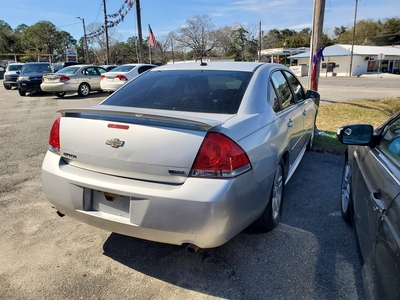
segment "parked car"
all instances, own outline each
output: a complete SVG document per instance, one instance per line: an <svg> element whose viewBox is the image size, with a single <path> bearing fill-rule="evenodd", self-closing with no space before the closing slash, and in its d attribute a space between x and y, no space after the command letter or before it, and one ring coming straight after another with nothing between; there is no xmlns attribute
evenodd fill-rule
<svg viewBox="0 0 400 300"><path fill-rule="evenodd" d="M363 278L367 299L400 299L400 151L400 110L374 131L372 126L367 124L347 125L338 129L338 139L348 146L345 156L341 190L341 207L342 215L345 221L354 225L363 265Z"/></svg>
<svg viewBox="0 0 400 300"><path fill-rule="evenodd" d="M40 84L42 80L42 75L53 72L53 70L50 63L46 62L26 62L23 66L17 80L17 86L20 96L25 96L27 92L31 93L36 92L41 92Z"/></svg>
<svg viewBox="0 0 400 300"><path fill-rule="evenodd" d="M289 68L279 64L241 62L199 63L164 65L139 75L98 104L89 108L59 110L61 117L55 121L50 132L49 148L42 164L42 183L44 194L61 215L67 215L83 222L111 231L126 235L169 244L186 245L189 251L219 246L228 241L252 223L263 231L270 231L278 225L281 217L284 188L299 164L306 150L312 146L317 108L312 98L319 98L318 92L306 91Z"/></svg>
<svg viewBox="0 0 400 300"><path fill-rule="evenodd" d="M115 91L132 79L138 75L152 68L156 67L156 65L148 64L125 64L115 68L111 71L101 76L101 80L100 84L103 91L111 92Z"/></svg>
<svg viewBox="0 0 400 300"><path fill-rule="evenodd" d="M107 70L101 67L92 65L73 65L62 69L53 74L48 74L44 76L41 85L40 84L42 90L50 93L54 93L57 97L64 97L67 92L72 93L78 93L81 97L88 96L91 91L101 91L100 84L100 79L102 74L107 72Z"/></svg>
<svg viewBox="0 0 400 300"><path fill-rule="evenodd" d="M17 87L17 80L18 78L23 65L25 64L21 63L9 63L6 68L5 66L5 71L3 77L3 85L5 89L9 90L13 87Z"/></svg>
<svg viewBox="0 0 400 300"><path fill-rule="evenodd" d="M5 72L6 66L5 65L1 65L0 63L0 78L3 78Z"/></svg>

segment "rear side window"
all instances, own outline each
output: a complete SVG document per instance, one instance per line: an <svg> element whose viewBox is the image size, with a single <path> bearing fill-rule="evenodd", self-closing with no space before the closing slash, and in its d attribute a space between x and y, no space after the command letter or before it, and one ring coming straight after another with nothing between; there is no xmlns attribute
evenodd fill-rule
<svg viewBox="0 0 400 300"><path fill-rule="evenodd" d="M290 73L285 71L285 74L293 89L294 93L295 93L297 102L301 102L301 101L305 100L305 95L304 90L297 78Z"/></svg>
<svg viewBox="0 0 400 300"><path fill-rule="evenodd" d="M139 74L140 74L154 67L152 66L141 66L140 68L139 66L138 73Z"/></svg>
<svg viewBox="0 0 400 300"><path fill-rule="evenodd" d="M294 104L294 99L291 90L287 81L282 72L278 71L276 71L271 75L271 79L273 86L274 86L282 105L283 110L284 109Z"/></svg>
<svg viewBox="0 0 400 300"><path fill-rule="evenodd" d="M200 70L168 70L162 71L158 70L145 73L130 82L109 97L101 104L108 105L124 106L155 109L185 111L210 113L233 114L237 113L239 107L246 89L253 73L249 72L223 71L212 70L208 71Z"/></svg>
<svg viewBox="0 0 400 300"><path fill-rule="evenodd" d="M274 88L271 82L269 84L269 103L275 112L278 113L280 110L280 106L279 101Z"/></svg>

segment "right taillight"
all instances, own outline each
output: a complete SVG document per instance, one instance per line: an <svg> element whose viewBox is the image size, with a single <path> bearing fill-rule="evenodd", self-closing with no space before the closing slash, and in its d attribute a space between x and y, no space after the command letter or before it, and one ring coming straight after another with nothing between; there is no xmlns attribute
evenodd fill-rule
<svg viewBox="0 0 400 300"><path fill-rule="evenodd" d="M54 122L50 131L49 140L49 150L53 152L59 153L60 149L60 134L59 136L60 128L60 118L57 118Z"/></svg>
<svg viewBox="0 0 400 300"><path fill-rule="evenodd" d="M198 152L189 175L193 177L218 178L231 178L239 175L251 169L251 163L246 153L238 144L228 137L220 133L209 132L206 136Z"/></svg>
<svg viewBox="0 0 400 300"><path fill-rule="evenodd" d="M118 79L121 81L128 81L127 77L126 77L123 75L118 75L114 77Z"/></svg>

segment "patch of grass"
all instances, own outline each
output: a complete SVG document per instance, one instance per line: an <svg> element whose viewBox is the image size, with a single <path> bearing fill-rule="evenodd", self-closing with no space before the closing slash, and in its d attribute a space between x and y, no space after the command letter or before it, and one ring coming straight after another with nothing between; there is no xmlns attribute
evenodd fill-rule
<svg viewBox="0 0 400 300"><path fill-rule="evenodd" d="M319 107L316 125L321 134L322 135L316 135L314 141L314 149L317 151L324 151L339 154L343 154L346 148L346 147L339 142L336 137L336 133L338 128L344 125L351 124L370 124L376 127L382 123L392 115L400 110L400 97L377 100L357 100L346 102L342 102L325 105Z"/></svg>

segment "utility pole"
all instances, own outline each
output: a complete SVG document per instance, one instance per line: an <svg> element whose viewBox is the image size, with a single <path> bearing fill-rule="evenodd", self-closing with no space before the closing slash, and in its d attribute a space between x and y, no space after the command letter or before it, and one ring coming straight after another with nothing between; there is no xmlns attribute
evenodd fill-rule
<svg viewBox="0 0 400 300"><path fill-rule="evenodd" d="M84 18L76 17L77 18L81 20L82 20L84 33L83 40L84 38L85 55L85 62L89 64L90 64L90 60L89 56L87 40L86 34L86 30Z"/></svg>
<svg viewBox="0 0 400 300"><path fill-rule="evenodd" d="M108 66L109 62L109 48L108 31L108 25L106 9L106 2L107 1L103 0L104 12L104 21L106 40L106 63Z"/></svg>
<svg viewBox="0 0 400 300"><path fill-rule="evenodd" d="M320 65L321 57L318 52L319 52L322 46L323 23L324 19L325 0L314 0L313 21L312 35L311 39L309 68L308 77L308 89L313 89L317 91L320 72Z"/></svg>
<svg viewBox="0 0 400 300"><path fill-rule="evenodd" d="M354 23L352 37L351 55L350 60L350 64L349 77L353 76L352 75L353 56L354 48L355 37L356 27L356 20L357 12L358 0L356 0L355 7L354 19Z"/></svg>
<svg viewBox="0 0 400 300"><path fill-rule="evenodd" d="M142 34L141 21L140 4L140 0L136 0L136 11L137 17L138 35L139 54L139 59L140 59L139 63L144 63L144 58L143 43Z"/></svg>

